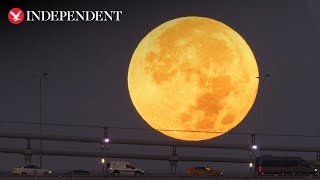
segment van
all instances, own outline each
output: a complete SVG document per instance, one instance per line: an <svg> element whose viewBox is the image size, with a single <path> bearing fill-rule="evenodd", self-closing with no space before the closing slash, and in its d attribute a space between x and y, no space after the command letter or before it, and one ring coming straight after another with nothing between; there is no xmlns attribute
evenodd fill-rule
<svg viewBox="0 0 320 180"><path fill-rule="evenodd" d="M135 168L131 163L122 161L112 161L107 163L107 168L108 174L113 175L120 175L131 176L136 175L134 176L143 175L144 173L144 171L138 168Z"/></svg>
<svg viewBox="0 0 320 180"><path fill-rule="evenodd" d="M303 159L300 157L290 157L270 156L261 156L263 157L258 157L256 158L255 169L255 175L285 175L292 175L296 174L297 175L301 174L306 175L316 175L317 173L317 169L313 166L309 164Z"/></svg>

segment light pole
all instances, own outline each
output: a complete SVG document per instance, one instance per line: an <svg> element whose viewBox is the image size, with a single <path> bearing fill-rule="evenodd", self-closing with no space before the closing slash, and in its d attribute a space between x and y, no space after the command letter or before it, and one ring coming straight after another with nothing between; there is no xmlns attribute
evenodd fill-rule
<svg viewBox="0 0 320 180"><path fill-rule="evenodd" d="M257 128L259 132L259 129L262 133L263 116L262 117L263 109L263 96L264 84L267 79L267 78L271 76L270 74L264 74L264 76L260 77L262 76L256 77L258 78L262 81L260 87L261 91L260 89L260 106L259 110L260 114L259 112L260 116L257 118L259 119L258 122L258 126ZM260 124L259 122L260 119Z"/></svg>
<svg viewBox="0 0 320 180"><path fill-rule="evenodd" d="M42 100L43 92L42 86L43 80L47 77L48 73L42 73L39 79L39 89L40 93L38 94L40 95L39 98L39 106L40 114L39 112L40 118L39 116L40 124L40 168L44 167L43 166L43 147L42 138L43 134L42 130L43 131L42 127L43 119L43 110L42 106L43 102Z"/></svg>
<svg viewBox="0 0 320 180"><path fill-rule="evenodd" d="M263 89L264 83L266 80L270 75L271 74L264 74L264 76L260 77L262 76L257 77L255 77L262 81L261 82L259 88L259 101L260 109L259 107L257 111L258 111L257 126L256 131L258 131L262 132L262 120L263 94ZM256 134L251 134L251 144L249 148L249 155L250 159L249 166L249 175L251 176L253 175L252 170L254 167L255 162L258 148L258 146L256 143ZM253 129L255 129L254 127Z"/></svg>
<svg viewBox="0 0 320 180"><path fill-rule="evenodd" d="M267 73L265 74L261 77L262 76L256 77L259 78L261 80L260 91L260 108L258 110L259 114L258 112L258 120L257 131L259 131L262 135L263 133L263 114L262 116L263 112L263 102L264 88L264 84L267 79L267 78L271 76L271 75ZM260 150L260 155L262 155L262 153ZM260 144L262 143L260 138Z"/></svg>

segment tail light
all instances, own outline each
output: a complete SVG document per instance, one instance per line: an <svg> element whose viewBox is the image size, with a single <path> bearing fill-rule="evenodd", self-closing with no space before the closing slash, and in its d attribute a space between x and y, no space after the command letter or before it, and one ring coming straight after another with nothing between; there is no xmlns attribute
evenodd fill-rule
<svg viewBox="0 0 320 180"><path fill-rule="evenodd" d="M260 173L258 174L262 174L263 173L263 169L262 166L259 166L258 172Z"/></svg>

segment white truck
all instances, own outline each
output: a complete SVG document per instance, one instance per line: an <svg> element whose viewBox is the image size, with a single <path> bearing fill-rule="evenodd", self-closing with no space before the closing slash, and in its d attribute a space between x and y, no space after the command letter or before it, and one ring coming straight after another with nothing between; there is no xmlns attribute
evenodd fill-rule
<svg viewBox="0 0 320 180"><path fill-rule="evenodd" d="M113 175L117 175L132 176L136 176L143 175L144 173L144 171L138 168L135 168L131 163L122 161L112 161L107 163L107 168L108 174Z"/></svg>

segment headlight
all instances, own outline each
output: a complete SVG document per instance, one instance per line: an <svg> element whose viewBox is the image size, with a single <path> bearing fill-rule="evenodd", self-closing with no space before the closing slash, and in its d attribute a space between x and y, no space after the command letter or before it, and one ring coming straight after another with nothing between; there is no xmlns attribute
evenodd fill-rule
<svg viewBox="0 0 320 180"><path fill-rule="evenodd" d="M53 173L51 172L53 171L48 171L49 174Z"/></svg>
<svg viewBox="0 0 320 180"><path fill-rule="evenodd" d="M319 171L316 169L314 169L314 171Z"/></svg>

